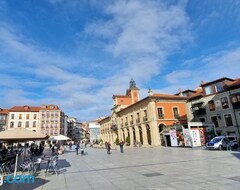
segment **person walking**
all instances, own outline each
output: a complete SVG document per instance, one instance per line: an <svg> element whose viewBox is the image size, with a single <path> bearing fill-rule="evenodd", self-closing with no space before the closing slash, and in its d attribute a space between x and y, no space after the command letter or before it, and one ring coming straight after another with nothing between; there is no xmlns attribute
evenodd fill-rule
<svg viewBox="0 0 240 190"><path fill-rule="evenodd" d="M76 155L78 155L79 145L78 141L75 148L76 150Z"/></svg>
<svg viewBox="0 0 240 190"><path fill-rule="evenodd" d="M107 145L107 154L110 154L111 146L110 142L108 142Z"/></svg>
<svg viewBox="0 0 240 190"><path fill-rule="evenodd" d="M124 153L123 149L124 143L122 140L119 145L120 145L120 152L123 153Z"/></svg>
<svg viewBox="0 0 240 190"><path fill-rule="evenodd" d="M69 144L69 148L71 151L72 146L72 142L70 142Z"/></svg>

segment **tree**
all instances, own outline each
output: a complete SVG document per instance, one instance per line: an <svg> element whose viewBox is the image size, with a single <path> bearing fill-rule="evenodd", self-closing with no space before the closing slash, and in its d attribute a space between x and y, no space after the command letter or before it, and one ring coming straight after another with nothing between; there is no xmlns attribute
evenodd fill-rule
<svg viewBox="0 0 240 190"><path fill-rule="evenodd" d="M128 135L126 138L126 145L128 145L129 147L130 143L130 137Z"/></svg>
<svg viewBox="0 0 240 190"><path fill-rule="evenodd" d="M115 144L118 145L119 145L119 138L117 137L115 141Z"/></svg>

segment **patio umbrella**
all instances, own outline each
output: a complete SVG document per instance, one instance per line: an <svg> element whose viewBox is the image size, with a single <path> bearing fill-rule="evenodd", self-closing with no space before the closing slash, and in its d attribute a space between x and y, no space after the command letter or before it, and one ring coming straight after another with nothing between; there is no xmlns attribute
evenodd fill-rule
<svg viewBox="0 0 240 190"><path fill-rule="evenodd" d="M52 141L58 141L65 140L69 140L70 138L63 135L58 135L60 136L52 136L47 140Z"/></svg>
<svg viewBox="0 0 240 190"><path fill-rule="evenodd" d="M0 141L11 142L22 142L38 140L45 140L49 137L45 135L40 133L36 132L23 128L16 128L14 129L8 130L1 132L0 133ZM17 167L18 155L17 153L16 158L14 173L14 176L16 176Z"/></svg>

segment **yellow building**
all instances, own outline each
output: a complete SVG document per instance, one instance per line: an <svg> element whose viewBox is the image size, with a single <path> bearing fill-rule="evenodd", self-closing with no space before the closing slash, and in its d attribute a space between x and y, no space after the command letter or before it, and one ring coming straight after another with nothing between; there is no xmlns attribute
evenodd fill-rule
<svg viewBox="0 0 240 190"><path fill-rule="evenodd" d="M129 137L131 146L138 144L147 145L151 145L156 146L164 144L164 132L168 131L171 126L178 125L186 125L187 121L186 114L186 98L180 95L158 94L153 94L149 90L149 95L141 100L139 100L139 90L136 86L135 82L132 79L130 82L130 86L125 95L113 95L114 104L111 115L100 121L100 131L102 140L107 142L114 143L117 138L121 141L126 141L127 137Z"/></svg>

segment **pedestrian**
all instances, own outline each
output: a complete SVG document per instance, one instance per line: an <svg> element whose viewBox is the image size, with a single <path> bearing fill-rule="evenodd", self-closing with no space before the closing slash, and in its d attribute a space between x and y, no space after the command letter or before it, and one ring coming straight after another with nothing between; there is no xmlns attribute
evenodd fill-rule
<svg viewBox="0 0 240 190"><path fill-rule="evenodd" d="M69 144L69 148L71 151L72 146L72 142L70 142Z"/></svg>
<svg viewBox="0 0 240 190"><path fill-rule="evenodd" d="M105 148L106 150L108 146L108 142L106 141L105 141Z"/></svg>
<svg viewBox="0 0 240 190"><path fill-rule="evenodd" d="M232 150L231 147L232 144L229 140L229 142L227 142L227 151L231 151Z"/></svg>
<svg viewBox="0 0 240 190"><path fill-rule="evenodd" d="M110 142L108 142L107 145L107 154L110 154L111 146Z"/></svg>
<svg viewBox="0 0 240 190"><path fill-rule="evenodd" d="M52 156L54 154L55 150L54 146L53 144L51 149L52 151Z"/></svg>
<svg viewBox="0 0 240 190"><path fill-rule="evenodd" d="M75 148L76 150L76 155L78 155L79 145L78 141Z"/></svg>
<svg viewBox="0 0 240 190"><path fill-rule="evenodd" d="M123 149L124 143L122 140L119 145L120 145L120 152L123 153L124 153Z"/></svg>

